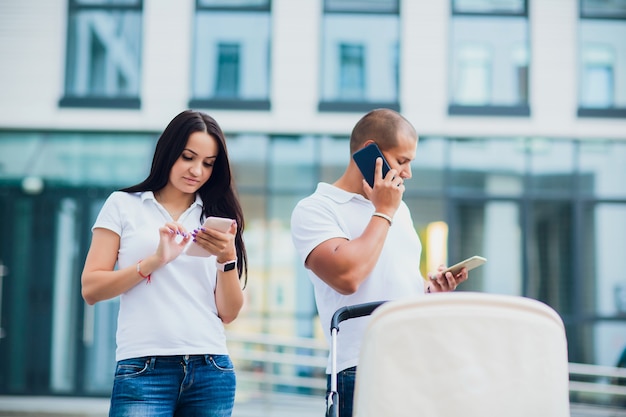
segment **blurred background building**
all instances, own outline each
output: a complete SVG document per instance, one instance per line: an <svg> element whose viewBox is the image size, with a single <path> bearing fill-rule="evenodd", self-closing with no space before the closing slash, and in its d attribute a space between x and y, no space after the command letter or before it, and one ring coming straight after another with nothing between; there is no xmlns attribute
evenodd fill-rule
<svg viewBox="0 0 626 417"><path fill-rule="evenodd" d="M416 126L420 139L405 197L424 245L423 274L441 262L453 263L476 253L490 259L459 290L521 295L541 300L559 311L567 327L570 362L615 366L626 345L626 273L622 262L626 252L626 0L0 0L0 313L0 394L109 395L113 377L117 299L88 306L80 296L80 277L95 218L104 200L113 190L139 182L147 175L158 134L178 112L191 107L213 115L227 133L229 150L247 221L245 235L251 261L244 313L228 330L240 336L313 339L311 349L322 341L311 285L290 242L290 212L298 200L312 192L319 181L333 182L342 172L349 159L348 138L352 127L364 113L379 106L398 110ZM314 373L302 368L285 368L284 373Z"/></svg>

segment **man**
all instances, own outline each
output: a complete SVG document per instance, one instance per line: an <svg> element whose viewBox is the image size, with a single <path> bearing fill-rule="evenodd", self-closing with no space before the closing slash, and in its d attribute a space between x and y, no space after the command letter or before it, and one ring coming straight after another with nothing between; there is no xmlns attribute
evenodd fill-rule
<svg viewBox="0 0 626 417"><path fill-rule="evenodd" d="M443 265L425 282L419 271L421 244L407 206L401 199L405 190L404 181L411 178L411 162L415 157L418 138L414 128L400 113L387 109L377 109L366 114L355 125L350 138L350 154L372 143L378 144L391 169L382 177L382 158L376 159L374 187L370 187L351 157L344 174L333 184L320 183L313 194L299 202L292 214L291 227L293 242L303 261L314 287L317 308L328 342L330 338L329 329L332 315L340 307L373 301L388 300L434 292L451 291L468 278L465 268L455 276L449 272L442 276ZM345 321L338 335L337 369L338 373L339 412L341 417L352 416L353 391L360 346L367 319L361 318Z"/></svg>

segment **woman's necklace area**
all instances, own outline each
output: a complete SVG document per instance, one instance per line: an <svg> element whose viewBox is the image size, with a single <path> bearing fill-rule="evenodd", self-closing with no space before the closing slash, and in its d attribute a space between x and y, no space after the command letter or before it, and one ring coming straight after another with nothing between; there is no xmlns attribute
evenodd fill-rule
<svg viewBox="0 0 626 417"><path fill-rule="evenodd" d="M188 206L185 208L181 210L177 211L173 211L168 208L168 203L165 203L162 198L160 192L156 191L154 194L156 200L168 213L171 217L172 219L177 220L179 216L185 212L187 210Z"/></svg>

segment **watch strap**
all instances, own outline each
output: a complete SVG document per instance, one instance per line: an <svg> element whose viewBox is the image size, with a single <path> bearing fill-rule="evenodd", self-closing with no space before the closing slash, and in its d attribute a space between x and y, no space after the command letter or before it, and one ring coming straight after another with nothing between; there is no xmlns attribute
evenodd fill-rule
<svg viewBox="0 0 626 417"><path fill-rule="evenodd" d="M233 260L227 261L223 263L217 262L216 260L216 265L218 270L223 272L227 272L231 270L235 269L237 262L237 258Z"/></svg>

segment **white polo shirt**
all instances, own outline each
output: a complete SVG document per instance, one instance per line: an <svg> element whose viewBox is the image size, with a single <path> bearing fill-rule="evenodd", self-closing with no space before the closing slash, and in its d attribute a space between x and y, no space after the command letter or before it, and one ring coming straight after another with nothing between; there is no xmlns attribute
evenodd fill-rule
<svg viewBox="0 0 626 417"><path fill-rule="evenodd" d="M308 268L307 273L314 287L317 308L327 341L330 345L330 322L333 314L340 307L374 301L391 300L424 294L424 284L419 268L421 252L421 242L414 228L410 212L406 204L402 202L395 215L376 266L354 294L342 295L326 284ZM333 238L343 238L351 240L361 236L375 210L373 204L361 195L347 192L327 183L319 183L315 193L299 202L292 213L291 224L292 239L303 263L313 249L323 242ZM338 336L337 365L339 371L357 365L362 337L368 318L358 318L346 321L340 325ZM330 372L330 357L327 371Z"/></svg>
<svg viewBox="0 0 626 417"><path fill-rule="evenodd" d="M173 261L153 272L150 283L144 280L120 296L120 304L116 337L116 360L146 356L198 354L227 354L223 323L217 315L215 292L217 274L215 257L193 257L183 253ZM159 228L172 219L165 209L156 201L152 192L135 193L115 192L109 196L101 210L92 229L99 228L109 229L120 236L120 247L118 255L118 265L120 269L133 266L156 251L159 241ZM201 225L202 202L198 195L195 202L177 220L190 232Z"/></svg>

